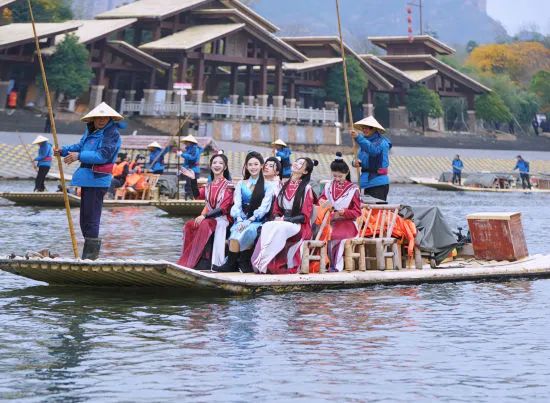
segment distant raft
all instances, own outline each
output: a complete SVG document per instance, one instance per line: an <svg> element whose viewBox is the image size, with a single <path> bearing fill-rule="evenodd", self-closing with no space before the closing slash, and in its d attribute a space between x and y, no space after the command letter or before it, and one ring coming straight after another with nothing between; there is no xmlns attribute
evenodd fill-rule
<svg viewBox="0 0 550 403"><path fill-rule="evenodd" d="M164 211L170 215L177 216L195 217L201 214L205 206L205 200L166 200L164 201L154 201L152 205Z"/></svg>
<svg viewBox="0 0 550 403"><path fill-rule="evenodd" d="M297 291L314 291L326 289L335 289L356 288L385 285L406 285L441 282L506 280L512 278L525 278L550 277L550 256L537 255L514 262L483 262L471 260L453 262L436 269L414 269L379 271L360 271L314 274L262 275L250 273L215 273L190 269L164 260L102 260L94 261L59 258L33 259L0 257L0 270L53 285L96 287L125 287L174 288L189 292L217 292L235 294L251 294L267 292L279 293Z"/></svg>

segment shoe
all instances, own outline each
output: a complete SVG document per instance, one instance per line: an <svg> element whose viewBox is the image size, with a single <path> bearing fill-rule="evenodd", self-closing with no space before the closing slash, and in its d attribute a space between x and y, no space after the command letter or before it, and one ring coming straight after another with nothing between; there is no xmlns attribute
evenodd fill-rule
<svg viewBox="0 0 550 403"><path fill-rule="evenodd" d="M231 272L237 272L238 270L238 261L239 253L233 252L228 252L228 254L227 258L225 262L222 266L213 266L212 269L213 272L218 272L222 273Z"/></svg>
<svg viewBox="0 0 550 403"><path fill-rule="evenodd" d="M241 272L244 273L253 273L254 271L252 267L251 259L252 257L253 250L251 247L251 249L243 251L241 251L239 257L238 262L238 266Z"/></svg>
<svg viewBox="0 0 550 403"><path fill-rule="evenodd" d="M101 245L101 239L97 238L85 238L85 241L82 253L82 259L85 260L85 259L90 260L94 260L98 259L100 251Z"/></svg>

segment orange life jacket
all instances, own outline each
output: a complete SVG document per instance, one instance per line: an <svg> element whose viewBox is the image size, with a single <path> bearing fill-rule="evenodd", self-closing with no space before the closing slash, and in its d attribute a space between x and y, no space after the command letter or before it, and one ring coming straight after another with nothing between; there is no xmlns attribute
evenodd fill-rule
<svg viewBox="0 0 550 403"><path fill-rule="evenodd" d="M13 91L9 94L8 99L8 107L13 108L15 108L17 104L17 92Z"/></svg>
<svg viewBox="0 0 550 403"><path fill-rule="evenodd" d="M143 190L147 188L147 184L144 175L136 173L132 174L129 174L126 179L125 186L131 186L136 190Z"/></svg>
<svg viewBox="0 0 550 403"><path fill-rule="evenodd" d="M114 177L117 177L122 175L124 171L124 167L129 164L128 163L127 161L123 161L123 162L114 165L112 173Z"/></svg>

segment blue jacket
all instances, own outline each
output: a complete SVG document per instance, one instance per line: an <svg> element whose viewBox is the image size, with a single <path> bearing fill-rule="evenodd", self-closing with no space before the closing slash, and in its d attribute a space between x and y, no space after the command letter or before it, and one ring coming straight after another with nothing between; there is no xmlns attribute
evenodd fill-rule
<svg viewBox="0 0 550 403"><path fill-rule="evenodd" d="M61 156L66 156L70 152L80 152L79 158L81 165L73 175L72 186L87 187L108 188L111 183L112 175L105 173L97 173L92 171L92 166L96 165L111 164L115 162L121 146L121 140L119 130L120 125L111 120L103 129L97 130L90 134L87 128L79 143L72 145L63 147L61 151Z"/></svg>
<svg viewBox="0 0 550 403"><path fill-rule="evenodd" d="M360 134L355 139L360 148L358 155L361 165L360 187L363 189L386 185L390 183L387 173L389 166L389 154L392 144L390 140L377 132L368 138ZM386 171L386 173L380 173L379 170Z"/></svg>
<svg viewBox="0 0 550 403"><path fill-rule="evenodd" d="M290 149L291 148L286 147L276 152L276 157L279 157L281 161L282 169L282 175L286 177L291 175L291 167L290 156L292 153Z"/></svg>
<svg viewBox="0 0 550 403"><path fill-rule="evenodd" d="M529 173L530 169L529 164L527 161L523 160L519 160L516 164L514 170L519 169L519 172L522 173Z"/></svg>
<svg viewBox="0 0 550 403"><path fill-rule="evenodd" d="M165 167L164 160L164 156L167 154L171 147L167 147L163 150L156 148L150 153L149 160L148 168L152 173L157 174L163 174Z"/></svg>
<svg viewBox="0 0 550 403"><path fill-rule="evenodd" d="M191 144L184 149L186 150L181 153L181 157L185 159L182 166L187 169L193 170L196 174L200 174L200 157L203 150L199 146L195 144Z"/></svg>
<svg viewBox="0 0 550 403"><path fill-rule="evenodd" d="M454 159L452 162L453 173L461 173L461 170L462 172L464 166L462 161L459 159Z"/></svg>
<svg viewBox="0 0 550 403"><path fill-rule="evenodd" d="M45 142L41 143L39 148L38 155L38 156L33 160L38 162L37 163L38 167L51 167L52 158L53 154L53 150L52 145L48 142Z"/></svg>

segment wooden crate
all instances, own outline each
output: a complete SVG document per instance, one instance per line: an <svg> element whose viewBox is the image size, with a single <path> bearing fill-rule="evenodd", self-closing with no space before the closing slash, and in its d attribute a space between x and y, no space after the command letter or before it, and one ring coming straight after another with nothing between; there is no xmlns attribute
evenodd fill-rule
<svg viewBox="0 0 550 403"><path fill-rule="evenodd" d="M480 213L472 214L467 216L468 223L471 235L475 258L483 260L514 261L528 256L528 251L521 220L521 213L516 212L514 213Z"/></svg>

